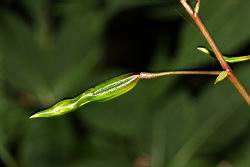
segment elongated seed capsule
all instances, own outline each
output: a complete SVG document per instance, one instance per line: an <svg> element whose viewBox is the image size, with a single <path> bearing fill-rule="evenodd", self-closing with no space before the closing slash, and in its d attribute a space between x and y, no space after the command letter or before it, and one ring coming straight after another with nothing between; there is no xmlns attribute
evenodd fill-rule
<svg viewBox="0 0 250 167"><path fill-rule="evenodd" d="M138 73L129 73L111 79L104 82L98 85L93 88L88 89L78 96L72 99L68 99L60 101L50 108L47 109L39 112L31 116L30 118L47 117L59 116L75 110L87 103L95 101L99 101L98 102L110 100L127 92L131 90L137 83L140 79L140 74Z"/></svg>

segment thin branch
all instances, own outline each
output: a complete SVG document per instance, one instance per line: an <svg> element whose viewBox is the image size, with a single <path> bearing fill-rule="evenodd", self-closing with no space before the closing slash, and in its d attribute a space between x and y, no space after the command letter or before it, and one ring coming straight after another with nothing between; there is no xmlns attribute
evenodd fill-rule
<svg viewBox="0 0 250 167"><path fill-rule="evenodd" d="M169 72L159 72L155 73L147 72L141 72L140 75L140 79L151 79L158 78L163 76L180 75L218 75L223 71L171 71Z"/></svg>
<svg viewBox="0 0 250 167"><path fill-rule="evenodd" d="M180 0L181 3L191 17L194 22L197 26L207 41L214 53L217 59L224 70L228 72L228 77L231 82L238 91L243 98L247 103L250 107L250 97L246 90L235 75L230 67L224 59L222 54L206 27L198 15L200 0L196 0L197 2L194 11L192 8L188 3L187 0Z"/></svg>

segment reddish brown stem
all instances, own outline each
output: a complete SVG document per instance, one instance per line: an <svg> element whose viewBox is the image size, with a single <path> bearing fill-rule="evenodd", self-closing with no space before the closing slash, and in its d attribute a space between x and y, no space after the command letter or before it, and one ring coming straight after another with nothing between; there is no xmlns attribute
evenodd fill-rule
<svg viewBox="0 0 250 167"><path fill-rule="evenodd" d="M157 73L151 72L141 72L140 75L140 79L153 79L158 78L163 76L180 75L218 75L223 71L169 71L167 72L155 72Z"/></svg>
<svg viewBox="0 0 250 167"><path fill-rule="evenodd" d="M206 27L198 15L198 11L197 9L199 9L200 0L197 0L197 1L196 10L193 10L191 6L188 4L187 0L180 0L181 3L191 17L194 22L197 26L207 41L214 53L221 66L224 70L228 72L228 77L231 82L238 91L239 93L247 103L250 107L250 97L246 90L242 85L238 79L235 75L230 67L224 59L222 54Z"/></svg>

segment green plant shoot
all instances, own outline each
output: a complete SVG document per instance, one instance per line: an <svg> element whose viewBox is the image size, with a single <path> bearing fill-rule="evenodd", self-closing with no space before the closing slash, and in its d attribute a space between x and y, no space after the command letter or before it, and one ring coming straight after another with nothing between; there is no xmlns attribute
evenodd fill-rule
<svg viewBox="0 0 250 167"><path fill-rule="evenodd" d="M250 55L246 55L248 56L243 56L231 57L223 56L224 60L229 63L236 63L245 61L250 60ZM204 47L197 47L198 50L204 53L213 57L215 57L214 53L210 50Z"/></svg>
<svg viewBox="0 0 250 167"><path fill-rule="evenodd" d="M98 85L93 88L88 89L78 96L72 99L66 99L61 101L57 103L53 106L49 108L42 111L36 113L29 118L47 117L51 117L58 116L71 112L90 102L95 102L93 101L100 102L107 101L119 96L129 91L133 88L134 88L140 79L152 79L164 76L175 75L218 75L222 72L220 71L175 71L171 72L164 72L152 73L146 72L134 73L130 73L119 76L106 81Z"/></svg>

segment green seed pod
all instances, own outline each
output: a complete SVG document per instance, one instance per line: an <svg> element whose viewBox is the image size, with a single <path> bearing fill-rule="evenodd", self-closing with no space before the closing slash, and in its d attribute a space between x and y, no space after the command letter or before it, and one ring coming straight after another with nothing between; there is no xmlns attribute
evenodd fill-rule
<svg viewBox="0 0 250 167"><path fill-rule="evenodd" d="M31 116L30 118L47 117L59 116L75 110L87 103L94 101L96 101L100 102L110 100L127 92L131 90L137 83L140 79L140 75L135 73L129 73L111 79L104 82L94 87L87 90L75 98L73 99L69 99L63 100L59 102L50 108L47 109L39 112Z"/></svg>

